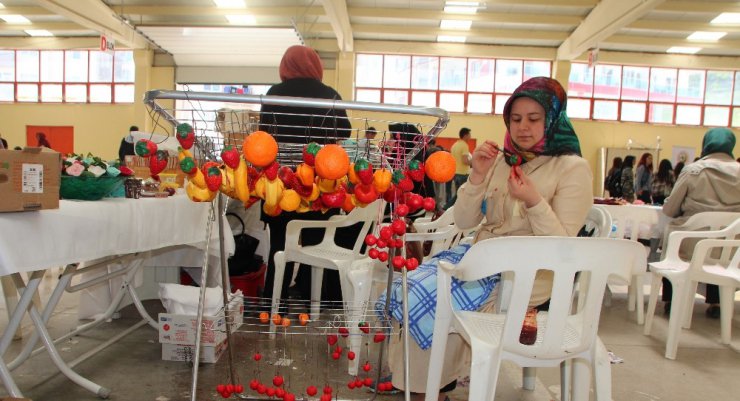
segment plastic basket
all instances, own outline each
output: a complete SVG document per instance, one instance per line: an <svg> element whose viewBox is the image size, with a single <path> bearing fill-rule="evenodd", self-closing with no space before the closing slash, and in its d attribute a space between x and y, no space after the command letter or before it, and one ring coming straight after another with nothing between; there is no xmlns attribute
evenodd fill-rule
<svg viewBox="0 0 740 401"><path fill-rule="evenodd" d="M108 195L123 185L123 177L111 177L107 176L99 177L84 177L62 176L60 188L60 197L64 199L89 200L98 200Z"/></svg>

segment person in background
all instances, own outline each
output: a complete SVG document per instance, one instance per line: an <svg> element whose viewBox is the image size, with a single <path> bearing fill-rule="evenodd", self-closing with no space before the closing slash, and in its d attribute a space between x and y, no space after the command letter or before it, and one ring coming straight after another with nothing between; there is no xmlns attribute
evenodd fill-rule
<svg viewBox="0 0 740 401"><path fill-rule="evenodd" d="M626 200L631 203L635 200L635 192L633 167L635 161L635 157L631 155L627 155L622 164L621 179L621 183L622 197Z"/></svg>
<svg viewBox="0 0 740 401"><path fill-rule="evenodd" d="M44 133L40 132L36 132L37 146L40 147L44 147L51 148L51 146Z"/></svg>
<svg viewBox="0 0 740 401"><path fill-rule="evenodd" d="M486 220L476 234L474 242L490 238L518 235L523 236L576 236L582 226L593 201L592 187L593 179L588 162L581 157L579 141L566 114L567 94L556 80L543 77L528 79L516 89L505 105L503 114L506 130L503 148L521 157L524 162L521 166L511 166L493 141L484 141L472 154L472 170L468 179L458 190L458 206L454 208L455 223L462 229L474 227ZM408 385L411 392L425 393L432 333L436 302L437 266L439 259L457 264L471 245L465 244L437 254L408 275L408 306L412 311L409 331L411 335L409 364L412 374ZM463 283L454 290L453 298L464 299L464 309L488 312L495 309L494 289L499 281L495 276L476 281ZM454 389L457 378L469 359L469 349L459 336L452 335L447 346L442 381L442 393ZM553 282L552 272L537 272L529 306L546 309ZM393 386L402 389L404 361L400 336L393 336L390 343L389 360ZM393 282L390 314L396 322L400 321L404 305L401 283L399 279ZM375 306L384 305L384 295Z"/></svg>
<svg viewBox="0 0 740 401"><path fill-rule="evenodd" d="M471 163L471 156L468 142L471 138L471 129L464 127L459 130L459 138L453 145L450 152L454 158L456 163L456 169L454 179L446 183L446 201L445 209L450 207L456 202L456 196L452 194L466 182L469 174Z"/></svg>
<svg viewBox="0 0 740 401"><path fill-rule="evenodd" d="M129 129L129 133L122 139L120 144L118 153L120 162L122 166L125 166L125 157L128 155L135 156L135 147L134 142L133 133L139 131L139 127L132 125Z"/></svg>
<svg viewBox="0 0 740 401"><path fill-rule="evenodd" d="M683 162L678 162L675 166L673 170L673 173L674 179L677 179L682 171L685 165L685 163Z"/></svg>
<svg viewBox="0 0 740 401"><path fill-rule="evenodd" d="M2 136L0 133L0 149L9 149L8 143L6 139L2 138Z"/></svg>
<svg viewBox="0 0 740 401"><path fill-rule="evenodd" d="M335 143L350 136L351 126L345 110L265 104L261 107L260 116L260 129L274 135L279 144L306 144L313 141L320 144ZM343 100L338 92L322 82L323 76L323 65L317 52L309 47L297 45L288 48L282 57L279 68L281 83L274 85L267 91L266 96L283 96Z"/></svg>
<svg viewBox="0 0 740 401"><path fill-rule="evenodd" d="M673 167L669 159L662 159L658 168L658 172L656 173L651 186L651 191L652 203L655 204L662 205L666 197L670 194L676 179L673 175Z"/></svg>
<svg viewBox="0 0 740 401"><path fill-rule="evenodd" d="M651 187L653 176L653 156L649 153L644 153L641 157L636 171L635 186L635 193L637 198L647 204L651 203Z"/></svg>
<svg viewBox="0 0 740 401"><path fill-rule="evenodd" d="M699 160L686 166L677 180L670 195L665 201L662 210L664 214L674 219L667 229L671 232L677 226L682 225L689 217L701 212L710 211L740 212L740 165L734 160L733 151L736 141L735 135L729 128L714 128L707 131L703 139L701 156ZM706 285L706 302L709 306L706 311L708 318L720 318L719 299L719 288L714 285ZM670 305L672 293L670 282L664 279L662 298L665 312L670 314ZM678 253L682 258L690 259L696 242L683 241Z"/></svg>
<svg viewBox="0 0 740 401"><path fill-rule="evenodd" d="M607 173L605 180L604 187L608 191L611 198L618 198L622 196L621 185L621 177L622 165L623 161L621 157L615 157L611 168Z"/></svg>
<svg viewBox="0 0 740 401"><path fill-rule="evenodd" d="M336 143L338 139L344 139L350 136L351 126L344 110L280 105L263 105L260 114L260 129L272 134L277 141L281 152L293 145L298 152L289 152L296 157L291 160L282 160L280 163L299 164L302 146L312 141L321 144ZM267 95L341 100L341 96L332 88L322 83L323 75L323 65L317 52L309 47L297 45L288 48L282 57L279 68L281 83L274 85L268 90ZM268 299L272 297L275 271L274 254L285 249L287 223L293 220L326 220L339 213L339 209L330 209L325 214L320 211L301 213L283 211L278 216L272 216L262 213L261 218L270 228L270 248L263 297ZM333 270L326 270L323 275L322 300L336 301L341 300L341 290L338 273ZM295 281L294 296L303 300L310 300L311 284L311 266L301 265ZM350 228L339 230L335 240L338 245L351 248L360 229ZM323 237L324 229L307 229L302 231L302 245L317 245ZM289 286L293 275L293 263L287 263L282 287L282 297L287 299Z"/></svg>

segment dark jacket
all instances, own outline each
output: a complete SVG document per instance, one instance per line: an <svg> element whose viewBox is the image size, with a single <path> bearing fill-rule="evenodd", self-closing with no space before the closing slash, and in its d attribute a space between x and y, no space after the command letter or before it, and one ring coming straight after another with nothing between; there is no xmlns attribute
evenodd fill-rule
<svg viewBox="0 0 740 401"><path fill-rule="evenodd" d="M345 110L305 107L263 105L261 109L260 122L260 129L274 135L278 143L308 143L312 141L322 144L327 143L334 143L339 139L349 138L351 126ZM296 78L271 86L266 95L297 97L330 99L341 100L341 96L332 88L315 79L305 78Z"/></svg>

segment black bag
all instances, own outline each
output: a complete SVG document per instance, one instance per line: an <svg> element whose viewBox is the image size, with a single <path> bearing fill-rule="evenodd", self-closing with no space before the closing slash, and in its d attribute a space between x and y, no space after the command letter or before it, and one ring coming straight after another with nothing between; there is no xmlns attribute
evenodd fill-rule
<svg viewBox="0 0 740 401"><path fill-rule="evenodd" d="M614 198L618 198L622 196L622 186L621 177L622 169L619 170L615 170L612 174L608 179L607 184L607 189L609 192L610 197Z"/></svg>
<svg viewBox="0 0 740 401"><path fill-rule="evenodd" d="M260 270L262 262L262 258L255 255L256 250L259 244L259 240L245 233L245 225L242 219L237 215L233 213L226 213L226 216L234 216L242 225L241 233L234 236L235 247L234 254L228 260L229 276L239 276Z"/></svg>

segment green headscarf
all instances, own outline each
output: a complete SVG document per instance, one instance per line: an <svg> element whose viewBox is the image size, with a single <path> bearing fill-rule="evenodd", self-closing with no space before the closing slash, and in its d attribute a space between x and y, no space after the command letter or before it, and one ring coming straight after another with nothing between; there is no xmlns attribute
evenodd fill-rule
<svg viewBox="0 0 740 401"><path fill-rule="evenodd" d="M554 156L569 154L581 155L579 141L572 125L566 113L567 101L567 95L564 89L557 80L546 77L535 77L526 81L519 86L505 104L503 114L505 124L507 128L504 144L505 149L513 153L522 155L525 160L530 160L540 154ZM511 111L514 101L521 97L528 97L538 102L545 111L545 125L544 146L540 145L526 152L518 148L511 138L509 130Z"/></svg>
<svg viewBox="0 0 740 401"><path fill-rule="evenodd" d="M734 158L733 153L732 153L736 143L736 139L735 136L731 130L727 128L712 128L705 133L703 140L701 158L713 153L724 153Z"/></svg>

